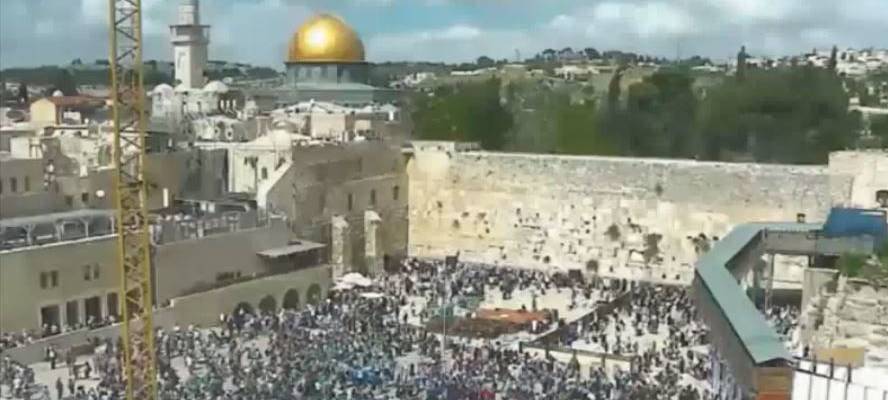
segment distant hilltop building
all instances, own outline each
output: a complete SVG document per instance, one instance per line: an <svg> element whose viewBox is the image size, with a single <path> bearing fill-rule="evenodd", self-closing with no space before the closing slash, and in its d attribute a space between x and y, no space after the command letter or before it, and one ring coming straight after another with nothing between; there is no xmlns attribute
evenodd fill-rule
<svg viewBox="0 0 888 400"><path fill-rule="evenodd" d="M372 65L366 61L364 47L359 35L340 18L330 14L318 14L305 21L296 31L290 40L286 62L286 79L282 86L270 89L244 88L245 93L256 101L261 109L276 108L305 101L322 101L351 106L361 106L374 103L386 103L396 101L398 92L388 88L379 88L369 85L369 79Z"/></svg>
<svg viewBox="0 0 888 400"><path fill-rule="evenodd" d="M368 84L372 65L365 60L364 46L358 34L340 18L329 14L318 14L305 21L292 36L286 57L286 79L272 87L259 87L219 81L206 81L207 71L220 67L208 61L209 26L201 22L199 0L180 0L176 23L170 26L171 40L174 56L175 86L163 84L157 86L150 93L152 100L152 116L155 120L166 121L173 127L210 115L224 114L234 117L247 117L247 111L253 115L304 102L317 101L358 108L374 104L388 103L397 100L398 91L386 88L377 88Z"/></svg>

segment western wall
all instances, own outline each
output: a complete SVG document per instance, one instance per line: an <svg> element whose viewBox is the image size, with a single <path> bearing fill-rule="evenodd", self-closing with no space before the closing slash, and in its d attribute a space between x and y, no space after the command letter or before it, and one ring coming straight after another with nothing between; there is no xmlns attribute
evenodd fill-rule
<svg viewBox="0 0 888 400"><path fill-rule="evenodd" d="M832 205L850 203L850 196L873 188L860 188L858 165L872 159L888 167L888 152L875 153L875 158L834 157L854 161L850 167L774 165L683 160L497 153L478 151L469 145L444 142L413 142L406 170L409 178L409 252L412 256L437 258L459 252L462 260L536 268L597 269L600 274L668 282L688 282L692 277L692 266L698 256L736 224L754 221L823 221ZM870 172L865 186L885 183Z"/></svg>

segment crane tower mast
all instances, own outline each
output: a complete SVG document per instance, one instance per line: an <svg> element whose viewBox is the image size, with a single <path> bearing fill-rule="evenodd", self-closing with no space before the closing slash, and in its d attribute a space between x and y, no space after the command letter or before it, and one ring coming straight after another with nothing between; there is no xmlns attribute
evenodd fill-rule
<svg viewBox="0 0 888 400"><path fill-rule="evenodd" d="M156 368L152 314L153 297L146 185L144 175L146 152L145 142L146 130L145 103L142 64L142 13L141 0L108 0L110 24L110 63L112 90L113 147L114 169L113 193L116 208L117 248L117 261L120 279L123 354L122 377L126 384L126 400L156 400Z"/></svg>

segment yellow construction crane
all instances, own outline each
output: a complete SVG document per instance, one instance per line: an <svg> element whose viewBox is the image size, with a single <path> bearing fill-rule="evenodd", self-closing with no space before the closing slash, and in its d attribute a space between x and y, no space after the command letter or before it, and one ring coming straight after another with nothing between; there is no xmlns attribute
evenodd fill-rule
<svg viewBox="0 0 888 400"><path fill-rule="evenodd" d="M110 61L113 114L114 199L116 208L117 246L117 262L119 267L121 300L123 357L122 372L126 385L126 400L157 400L156 368L152 314L153 298L148 216L146 204L147 196L144 173L146 154L145 139L146 135L145 100L142 66L142 13L141 0L109 0L110 36Z"/></svg>

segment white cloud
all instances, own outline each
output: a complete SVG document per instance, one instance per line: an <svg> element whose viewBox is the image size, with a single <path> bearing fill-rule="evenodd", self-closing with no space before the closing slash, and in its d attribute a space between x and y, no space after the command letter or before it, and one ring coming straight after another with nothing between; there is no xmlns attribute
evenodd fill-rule
<svg viewBox="0 0 888 400"><path fill-rule="evenodd" d="M800 12L799 8L804 7L804 2L797 0L697 0L716 6L721 12L722 18L737 22L766 21L775 21L783 19L795 12Z"/></svg>
<svg viewBox="0 0 888 400"><path fill-rule="evenodd" d="M578 26L578 22L576 17L570 15L560 14L548 22L547 27L558 30L573 30Z"/></svg>
<svg viewBox="0 0 888 400"><path fill-rule="evenodd" d="M454 25L443 29L395 34L381 34L365 39L369 58L374 61L393 60L420 61L460 61L473 60L482 55L498 58L513 58L516 45L522 49L538 47L533 36L519 30L483 30L474 26L462 25Z"/></svg>
<svg viewBox="0 0 888 400"><path fill-rule="evenodd" d="M593 28L590 32L587 28L587 34L604 34L608 32L635 34L641 39L647 38L658 35L677 35L689 32L693 27L692 17L683 9L665 2L652 2L637 4L608 1L597 5L592 11L592 19L588 25Z"/></svg>
<svg viewBox="0 0 888 400"><path fill-rule="evenodd" d="M434 33L431 35L432 39L449 40L465 40L477 38L482 33L479 29L471 26L459 25L455 25L441 32Z"/></svg>
<svg viewBox="0 0 888 400"><path fill-rule="evenodd" d="M354 4L358 5L383 6L390 6L394 4L395 0L351 0Z"/></svg>

